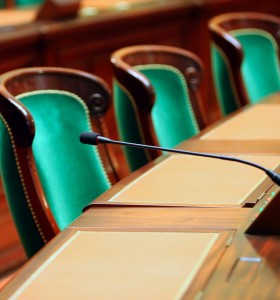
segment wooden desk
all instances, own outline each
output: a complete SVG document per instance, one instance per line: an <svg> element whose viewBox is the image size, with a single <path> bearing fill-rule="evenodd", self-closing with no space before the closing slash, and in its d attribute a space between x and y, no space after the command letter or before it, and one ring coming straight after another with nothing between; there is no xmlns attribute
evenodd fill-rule
<svg viewBox="0 0 280 300"><path fill-rule="evenodd" d="M224 292L219 295L229 295L227 279L230 273L231 281L247 281L247 272L251 271L250 263L238 262L238 258L245 256L258 262L268 254L258 253L244 236L242 230L237 238L238 229L247 219L252 209L233 206L223 207L189 207L181 204L168 206L160 204L146 205L123 205L107 204L106 200L140 175L144 170L140 170L101 196L97 205L93 205L65 231L60 234L26 264L19 274L2 290L1 296L5 298L25 299L36 298L44 299L59 298L76 299L80 297L84 299L96 298L101 299L150 299L179 299L183 298L190 299L204 295L212 297L212 293L216 293L217 281L222 280ZM262 267L262 272L253 272L254 276L262 279L270 269L269 265L256 263L256 268ZM268 276L269 286L278 289L277 274L272 273ZM165 161L160 159L145 167L146 172L157 164L161 164ZM260 185L270 192L275 189L274 185L267 187L264 182ZM257 241L257 246L265 246L268 240ZM220 264L227 264L227 269L223 269ZM222 268L217 275L216 268ZM240 243L235 241L240 238ZM252 294L256 290L252 288Z"/></svg>

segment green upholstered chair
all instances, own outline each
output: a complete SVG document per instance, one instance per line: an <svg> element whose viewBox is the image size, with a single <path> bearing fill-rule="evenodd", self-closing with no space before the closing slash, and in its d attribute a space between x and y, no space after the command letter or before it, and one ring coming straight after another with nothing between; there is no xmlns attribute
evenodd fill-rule
<svg viewBox="0 0 280 300"><path fill-rule="evenodd" d="M93 129L100 130L103 116L110 104L110 93L108 87L101 79L84 72L61 68L26 68L6 73L0 76L0 115L1 119L0 134L0 168L5 194L14 220L27 255L31 256L82 213L83 208L111 186L112 181L105 170L104 160L105 156L105 150L81 144L78 138L81 132Z"/></svg>
<svg viewBox="0 0 280 300"><path fill-rule="evenodd" d="M279 55L279 51L280 41L279 37L280 25L280 18L262 13L244 12L238 13L230 13L217 16L209 21L209 28L212 41L211 47L213 74L217 97L223 114L225 115L248 103L256 103L261 101L263 97L280 90Z"/></svg>
<svg viewBox="0 0 280 300"><path fill-rule="evenodd" d="M199 91L203 69L200 59L188 51L174 47L157 45L140 45L120 49L113 53L111 58L114 74L114 105L119 134L122 140L139 143L143 143L165 147L173 147L198 133L206 124L206 119L203 109ZM134 171L161 154L160 152L150 151L132 148L124 148L130 170Z"/></svg>
<svg viewBox="0 0 280 300"><path fill-rule="evenodd" d="M41 4L45 1L43 0L15 0L14 2L17 7L21 7L30 6Z"/></svg>

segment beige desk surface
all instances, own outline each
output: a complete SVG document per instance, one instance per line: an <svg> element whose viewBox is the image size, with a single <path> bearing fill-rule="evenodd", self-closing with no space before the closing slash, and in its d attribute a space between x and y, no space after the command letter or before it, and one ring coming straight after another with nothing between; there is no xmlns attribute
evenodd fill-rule
<svg viewBox="0 0 280 300"><path fill-rule="evenodd" d="M280 124L279 120L280 112L280 104L258 104L247 109L243 111L227 121L216 127L212 130L208 132L200 137L201 140L270 140L279 140L280 143Z"/></svg>
<svg viewBox="0 0 280 300"><path fill-rule="evenodd" d="M37 9L31 8L33 9L0 9L0 26L13 26L17 25L26 24L34 22L35 19L37 14Z"/></svg>
<svg viewBox="0 0 280 300"><path fill-rule="evenodd" d="M263 172L257 169L243 164L208 158L183 155L172 155L162 162L149 170L127 185L117 193L111 197L105 200L95 200L93 204L103 203L120 204L157 205L206 206L239 206L243 204L245 200L267 177ZM280 156L241 156L240 158L246 159L258 163L271 169L275 169L280 164Z"/></svg>
<svg viewBox="0 0 280 300"><path fill-rule="evenodd" d="M140 299L166 300L173 299L180 299L187 291L192 281L220 236L220 232L113 232L77 231L60 247L48 258L40 264L29 278L11 295L12 299ZM226 245L226 239L223 238L219 252L224 250Z"/></svg>

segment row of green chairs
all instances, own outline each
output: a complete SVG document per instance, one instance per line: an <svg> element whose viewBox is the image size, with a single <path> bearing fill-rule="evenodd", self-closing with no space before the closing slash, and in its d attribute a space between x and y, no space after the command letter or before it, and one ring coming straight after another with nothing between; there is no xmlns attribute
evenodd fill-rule
<svg viewBox="0 0 280 300"><path fill-rule="evenodd" d="M207 125L207 114L204 110L200 95L203 73L203 67L199 58L193 54L187 51L164 46L146 46L131 46L117 51L111 57L115 76L114 93L114 102L118 127L120 135L123 140L156 145L164 147L174 147L184 140L193 136ZM211 36L211 51L213 76L217 98L222 115L226 115L249 103L257 103L270 94L280 90L279 56L280 36L280 19L267 14L247 12L248 13L230 13L215 17L209 21L209 29ZM157 153L132 148L133 149L124 149L131 171L135 170L157 156Z"/></svg>
<svg viewBox="0 0 280 300"><path fill-rule="evenodd" d="M108 189L120 179L119 166L109 145L100 145L99 149L79 143L79 135L84 131L96 131L106 136L106 125L103 118L111 104L110 88L100 79L88 73L64 68L36 67L10 71L0 76L0 113L1 118L0 137L0 171L6 197L28 257L34 255L39 249L80 215L84 207ZM195 55L185 50L166 46L140 46L124 50L123 57L119 51L112 55L115 74L115 106L118 120L123 120L119 128L131 129L131 142L136 137L137 125L142 123L145 128L145 121L151 113L157 124L154 139L146 142L153 144L161 143L171 148L181 141L195 135L203 125L203 120L200 116L199 87L202 76L202 64ZM122 93L123 84L132 79L122 74L122 66L118 62L138 50L147 54L141 54L141 66L137 66L137 73L142 72L152 80L152 84L148 84L146 92L140 88L132 96L137 98L140 110L144 109L146 113L140 112L141 120L134 122L138 117L137 111L130 107L131 102L127 101L126 94ZM141 155L134 153L129 157L132 171L161 154L157 153L152 157L146 157L140 162ZM155 112L151 112L155 95L161 98L157 103ZM150 127L145 129L145 135L153 126L151 121ZM145 100L145 105L141 105L141 100Z"/></svg>
<svg viewBox="0 0 280 300"><path fill-rule="evenodd" d="M94 130L107 135L104 117L111 104L110 88L99 78L88 73L69 69L41 67L22 69L6 73L0 76L0 111L1 115L0 140L0 169L5 193L26 252L29 257L34 254L46 243L78 217L84 207L120 179L118 163L110 146L101 145L97 148L80 144L79 139L80 132ZM121 49L113 53L111 58L114 74L113 92L114 106L120 138L131 142L144 143L166 147L174 147L184 140L194 136L207 125L207 114L204 110L200 92L203 81L203 66L201 60L191 52L173 47L154 45L140 45ZM224 20L218 26L225 26L224 32L213 39L213 64L217 89L223 113L227 114L245 104L258 101L268 93L279 90L277 86L272 89L263 89L272 83L269 79L267 83L268 71L278 69L278 60L271 58L279 44L275 41L271 51L265 50L269 54L268 61L274 64L274 68L267 67L266 75L262 78L264 70L259 71L262 84L256 83L254 77L246 81L241 73L234 75L237 69L234 56L227 56L228 42L224 48L217 43L225 36L227 40L237 42L228 34L224 33L227 27ZM126 148L125 153L131 171L135 170L161 154L160 152ZM242 57L246 62L247 51L255 51L253 44L257 43L257 48L263 47L256 35L257 31L251 27L241 34L242 47L247 49ZM244 14L231 14L209 22L214 36L218 21L230 18L241 16L243 21L231 21L230 24L239 24L239 29L246 25ZM223 99L228 99L231 91L234 105L229 109ZM249 85L256 95L258 88L260 97L253 98L249 92ZM266 15L252 14L262 20L272 17ZM247 45L245 37L249 36L249 29L254 32ZM230 89L226 86L225 73L229 77ZM241 69L250 69L249 62L245 68L241 59ZM256 62L251 60L252 68L256 69ZM223 67L223 59L231 63ZM273 78L279 83L278 72ZM223 52L218 61L217 56ZM266 44L272 39L266 39Z"/></svg>

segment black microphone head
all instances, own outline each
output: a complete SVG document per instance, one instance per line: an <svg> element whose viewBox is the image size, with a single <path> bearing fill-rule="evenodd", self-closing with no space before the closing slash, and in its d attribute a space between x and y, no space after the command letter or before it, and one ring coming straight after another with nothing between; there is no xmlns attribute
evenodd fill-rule
<svg viewBox="0 0 280 300"><path fill-rule="evenodd" d="M85 144L96 145L98 144L98 136L101 136L97 133L93 132L84 132L80 134L80 142Z"/></svg>

